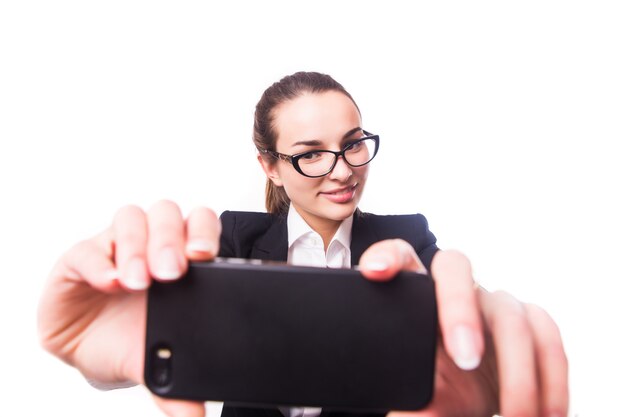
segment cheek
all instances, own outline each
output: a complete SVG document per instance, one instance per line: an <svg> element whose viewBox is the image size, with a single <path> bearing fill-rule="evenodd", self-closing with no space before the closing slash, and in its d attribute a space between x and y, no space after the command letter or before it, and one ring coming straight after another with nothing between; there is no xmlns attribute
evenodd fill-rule
<svg viewBox="0 0 626 417"><path fill-rule="evenodd" d="M313 193L323 180L304 177L292 168L289 170L280 170L280 176L285 190L290 199L296 199L300 196L304 196L308 193Z"/></svg>
<svg viewBox="0 0 626 417"><path fill-rule="evenodd" d="M363 182L367 179L369 171L369 165L365 165L365 166L354 168L353 174L357 176L361 179L361 182Z"/></svg>

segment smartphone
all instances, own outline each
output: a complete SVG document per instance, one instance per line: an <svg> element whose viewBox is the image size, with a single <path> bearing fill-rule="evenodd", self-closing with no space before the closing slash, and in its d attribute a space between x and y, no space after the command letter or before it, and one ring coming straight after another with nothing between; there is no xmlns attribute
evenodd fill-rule
<svg viewBox="0 0 626 417"><path fill-rule="evenodd" d="M145 383L152 392L162 397L206 401L221 401L243 406L308 406L340 411L363 412L384 412L390 410L417 410L428 404L433 392L437 330L437 319L434 286L431 276L402 271L389 282L369 282L356 270L293 266L281 263L219 258L212 262L190 264L187 274L178 281L170 283L153 282L148 293L147 322L145 352Z"/></svg>

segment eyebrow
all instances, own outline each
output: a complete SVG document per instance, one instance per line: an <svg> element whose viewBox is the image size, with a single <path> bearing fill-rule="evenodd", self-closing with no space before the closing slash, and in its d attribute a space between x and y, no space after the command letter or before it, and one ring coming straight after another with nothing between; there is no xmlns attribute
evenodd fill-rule
<svg viewBox="0 0 626 417"><path fill-rule="evenodd" d="M310 140L306 141L300 141L296 142L291 146L293 147L301 145L308 146L319 146L323 143L319 140ZM342 140L345 139L349 138L351 136L355 133L362 130L362 128L360 127L355 127L347 132L343 137Z"/></svg>

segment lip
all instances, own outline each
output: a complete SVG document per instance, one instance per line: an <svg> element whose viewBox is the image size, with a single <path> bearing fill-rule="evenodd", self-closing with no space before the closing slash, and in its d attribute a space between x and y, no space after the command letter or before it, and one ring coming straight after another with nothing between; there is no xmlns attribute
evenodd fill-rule
<svg viewBox="0 0 626 417"><path fill-rule="evenodd" d="M344 187L342 187L318 193L332 202L337 203L346 203L351 201L354 197L358 182L353 185Z"/></svg>

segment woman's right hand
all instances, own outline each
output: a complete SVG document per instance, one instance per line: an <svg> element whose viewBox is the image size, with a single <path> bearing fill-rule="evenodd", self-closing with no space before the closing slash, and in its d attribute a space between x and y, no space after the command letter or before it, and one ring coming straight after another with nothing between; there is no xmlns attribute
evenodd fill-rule
<svg viewBox="0 0 626 417"><path fill-rule="evenodd" d="M44 348L81 371L88 379L100 384L110 385L143 384L143 371L146 313L146 291L152 279L163 281L174 281L185 273L189 260L210 260L218 254L221 225L214 212L206 208L197 208L184 220L178 206L170 201L160 201L146 212L135 206L125 206L118 211L110 227L94 238L80 242L63 255L52 270L40 301L38 318L39 336ZM169 415L202 416L205 410L201 403L166 400L154 396L159 407Z"/></svg>

